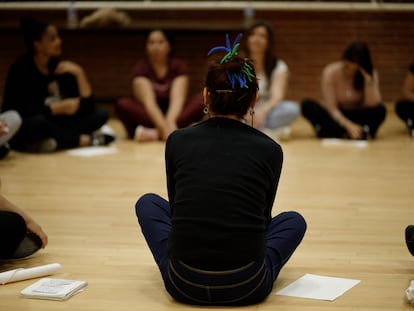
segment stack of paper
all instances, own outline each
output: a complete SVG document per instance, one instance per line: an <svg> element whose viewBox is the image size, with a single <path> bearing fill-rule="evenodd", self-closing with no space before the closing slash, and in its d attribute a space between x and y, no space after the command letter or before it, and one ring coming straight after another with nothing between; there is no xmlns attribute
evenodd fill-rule
<svg viewBox="0 0 414 311"><path fill-rule="evenodd" d="M87 281L74 280L58 279L48 278L44 278L40 280L22 290L21 293L22 297L27 298L45 299L52 300L65 300L71 297L75 294L80 292L84 290L87 285Z"/></svg>

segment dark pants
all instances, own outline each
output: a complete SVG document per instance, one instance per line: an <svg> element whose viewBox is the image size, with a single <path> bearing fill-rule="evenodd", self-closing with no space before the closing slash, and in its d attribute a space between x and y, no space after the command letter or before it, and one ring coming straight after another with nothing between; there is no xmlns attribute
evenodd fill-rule
<svg viewBox="0 0 414 311"><path fill-rule="evenodd" d="M317 137L322 138L347 138L348 136L346 129L333 119L326 109L321 106L317 101L306 99L302 101L301 106L302 114L314 127ZM353 122L363 126L369 126L369 135L371 138L375 138L379 127L385 119L386 113L386 107L382 104L375 106L376 107L351 110L341 110L345 117Z"/></svg>
<svg viewBox="0 0 414 311"><path fill-rule="evenodd" d="M29 116L22 116L22 125L19 131L10 142L12 148L20 150L25 150L28 144L48 138L54 138L57 142L58 148L63 149L79 147L80 135L85 134L91 134L105 124L109 118L108 113L104 110L96 107L92 96L85 98L81 98L79 110L73 115L60 115L58 116L38 114ZM60 93L63 98L75 98L80 97L78 85L75 77L70 74L64 74L57 77Z"/></svg>
<svg viewBox="0 0 414 311"><path fill-rule="evenodd" d="M47 138L54 138L57 142L59 150L60 149L74 148L79 146L80 135L85 134L91 134L107 122L108 118L107 112L99 108L96 108L85 111L80 111L74 115L70 116L54 116L36 115L23 117L23 122L19 131L10 142L13 149L24 150L28 144Z"/></svg>
<svg viewBox="0 0 414 311"><path fill-rule="evenodd" d="M400 119L404 121L405 124L409 120L411 120L411 122L414 122L414 101L408 100L398 100L395 105L395 109L396 113Z"/></svg>
<svg viewBox="0 0 414 311"><path fill-rule="evenodd" d="M302 216L295 212L285 212L273 217L266 230L266 254L264 260L254 261L241 267L223 271L209 271L192 267L185 263L177 260L170 260L168 253L168 238L171 228L171 210L169 202L154 194L146 194L139 199L136 204L136 213L143 234L159 268L166 288L170 295L178 301L189 304L202 305L248 305L263 301L271 293L275 281L281 269L286 263L302 240L306 230L306 223Z"/></svg>
<svg viewBox="0 0 414 311"><path fill-rule="evenodd" d="M14 252L26 236L26 224L23 218L18 214L13 212L7 211L0 211L0 259L8 259Z"/></svg>
<svg viewBox="0 0 414 311"><path fill-rule="evenodd" d="M154 124L147 112L143 104L133 99L133 98L124 97L119 99L116 105L116 113L123 124L130 138L134 137L136 127L140 125L153 128ZM193 96L185 104L177 121L178 128L183 128L201 120L203 116L203 100L202 96ZM169 105L166 102L166 107Z"/></svg>

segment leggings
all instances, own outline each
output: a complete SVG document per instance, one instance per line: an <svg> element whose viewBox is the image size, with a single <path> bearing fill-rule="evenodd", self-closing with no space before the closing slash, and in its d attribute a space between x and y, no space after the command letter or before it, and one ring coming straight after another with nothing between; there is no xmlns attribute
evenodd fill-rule
<svg viewBox="0 0 414 311"><path fill-rule="evenodd" d="M10 143L13 148L20 150L24 150L28 144L48 138L53 138L56 140L59 149L65 149L78 147L79 143L80 135L85 134L91 134L105 124L108 119L108 115L106 111L100 108L96 108L86 112L81 111L72 116L47 116L39 114L31 116L24 117L20 131L14 136Z"/></svg>
<svg viewBox="0 0 414 311"><path fill-rule="evenodd" d="M285 212L273 217L266 230L266 254L263 260L253 261L243 266L229 270L211 271L193 267L187 263L177 260L170 259L168 255L168 238L171 227L171 210L169 202L155 194L146 194L139 199L136 204L136 214L143 234L161 273L165 287L169 294L178 301L189 304L198 305L246 305L253 304L263 301L271 292L273 284L282 268L286 263L302 240L306 230L306 223L302 216L295 212Z"/></svg>
<svg viewBox="0 0 414 311"><path fill-rule="evenodd" d="M396 113L400 119L406 123L407 123L408 120L411 120L411 122L414 122L414 101L408 100L401 100L396 102L395 109Z"/></svg>
<svg viewBox="0 0 414 311"><path fill-rule="evenodd" d="M8 259L12 255L19 245L23 240L26 235L26 224L23 218L18 214L13 212L7 211L0 211L0 259Z"/></svg>
<svg viewBox="0 0 414 311"><path fill-rule="evenodd" d="M343 138L347 137L347 130L334 120L325 108L323 108L318 102L307 99L302 101L301 107L303 116L312 124L315 130L317 137L322 138ZM383 104L379 104L374 107L355 110L341 110L345 117L354 122L362 126L369 126L369 135L371 138L375 138L379 127L385 119L386 113L386 109Z"/></svg>
<svg viewBox="0 0 414 311"><path fill-rule="evenodd" d="M128 134L129 138L134 138L135 130L138 125L142 125L146 127L154 127L153 122L147 113L143 104L133 99L134 98L123 97L118 100L115 107L117 115L123 124ZM203 116L203 100L201 96L193 96L186 103L177 121L177 125L179 128L183 128L201 120ZM165 106L169 104L167 102Z"/></svg>

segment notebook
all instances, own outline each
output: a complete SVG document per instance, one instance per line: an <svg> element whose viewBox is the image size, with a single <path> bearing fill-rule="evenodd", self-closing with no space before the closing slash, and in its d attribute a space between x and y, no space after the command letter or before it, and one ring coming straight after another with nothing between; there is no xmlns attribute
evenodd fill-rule
<svg viewBox="0 0 414 311"><path fill-rule="evenodd" d="M49 278L43 278L29 286L25 288L20 292L22 297L27 298L41 299L54 300L65 300L82 291L86 288L88 283L86 281L76 280L72 280Z"/></svg>

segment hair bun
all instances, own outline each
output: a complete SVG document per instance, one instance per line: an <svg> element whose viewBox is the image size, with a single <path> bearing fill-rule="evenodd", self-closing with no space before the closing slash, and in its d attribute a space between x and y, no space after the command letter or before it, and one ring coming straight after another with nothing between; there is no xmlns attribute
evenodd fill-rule
<svg viewBox="0 0 414 311"><path fill-rule="evenodd" d="M231 73L238 73L242 71L245 61L244 59L239 56L235 55L237 56L233 56L228 62L224 64L227 68L225 69Z"/></svg>

